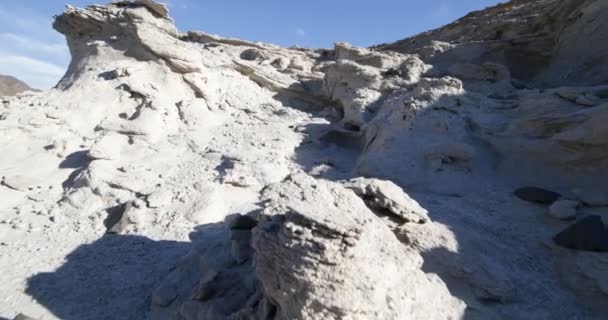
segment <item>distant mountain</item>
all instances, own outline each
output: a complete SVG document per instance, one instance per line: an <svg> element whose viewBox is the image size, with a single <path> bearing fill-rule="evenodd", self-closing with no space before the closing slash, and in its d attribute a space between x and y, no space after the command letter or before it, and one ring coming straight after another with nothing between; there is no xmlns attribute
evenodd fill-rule
<svg viewBox="0 0 608 320"><path fill-rule="evenodd" d="M0 96L10 96L15 95L22 92L30 90L34 90L25 83L11 76L0 75Z"/></svg>

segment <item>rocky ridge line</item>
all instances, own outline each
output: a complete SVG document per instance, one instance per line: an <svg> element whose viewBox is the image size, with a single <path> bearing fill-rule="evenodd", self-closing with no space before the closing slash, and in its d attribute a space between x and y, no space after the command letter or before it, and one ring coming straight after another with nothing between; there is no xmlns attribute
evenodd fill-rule
<svg viewBox="0 0 608 320"><path fill-rule="evenodd" d="M11 96L27 91L32 91L34 90L25 83L15 78L10 76L0 75L0 96Z"/></svg>
<svg viewBox="0 0 608 320"><path fill-rule="evenodd" d="M178 33L165 8L151 1L122 1L104 6L70 7L53 24L57 30L65 34L74 60L55 91L3 99L0 124L8 156L0 164L5 169L0 195L12 200L0 209L7 218L2 224L8 242L24 238L23 247L35 249L40 243L73 246L89 241L98 241L97 250L132 251L123 237L141 235L155 239L192 240L193 250L180 260L168 251L141 250L143 278L120 273L118 283L138 292L113 302L97 303L88 287L112 293L112 283L70 286L56 279L75 267L104 275L106 271L81 262L83 254L72 254L53 274L31 274L38 266L51 264L39 254L21 260L12 246L1 246L3 263L11 261L11 278L27 277L25 290L58 317L142 319L151 302L152 319L414 318L553 318L565 315L599 320L604 313L606 257L587 248L602 248L603 219L592 218L608 206L601 181L591 179L607 172L604 121L607 110L606 82L590 73L577 73L593 86L575 86L576 76L554 85L521 79L507 60L485 58L496 48L494 39L479 38L426 44L408 53L359 48L340 42L331 50L285 48L192 32ZM605 8L600 2L581 2L574 8L569 1L518 1L497 8L520 8L512 13L534 9L541 20L552 14L553 4L583 15L578 19L601 24ZM574 252L559 243L572 243L569 233L552 239L569 228L567 222L550 220L545 214L561 209L557 201L575 201L572 227L595 229L594 238L575 239ZM580 26L575 22L557 31L564 41ZM60 290L75 295L57 303L47 294ZM511 43L525 38L525 30L509 34ZM501 30L495 26L508 14L488 25L488 34ZM113 262L129 258L116 253ZM583 57L588 50L574 45Z"/></svg>

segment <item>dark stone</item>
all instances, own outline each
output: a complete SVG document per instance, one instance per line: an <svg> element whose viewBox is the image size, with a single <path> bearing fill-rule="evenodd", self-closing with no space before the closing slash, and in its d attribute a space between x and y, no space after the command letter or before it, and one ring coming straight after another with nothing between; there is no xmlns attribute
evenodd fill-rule
<svg viewBox="0 0 608 320"><path fill-rule="evenodd" d="M257 226L257 220L247 215L241 215L232 220L230 224L230 226L229 224L230 229L237 230L250 230Z"/></svg>
<svg viewBox="0 0 608 320"><path fill-rule="evenodd" d="M562 196L560 194L552 191L536 187L523 187L514 191L514 195L522 200L536 203L549 205L552 204Z"/></svg>
<svg viewBox="0 0 608 320"><path fill-rule="evenodd" d="M555 236L553 240L556 244L566 248L585 251L608 252L608 230L604 224L600 216L594 215L590 215L576 222Z"/></svg>
<svg viewBox="0 0 608 320"><path fill-rule="evenodd" d="M34 320L36 319L27 316L21 313L20 313L12 320Z"/></svg>
<svg viewBox="0 0 608 320"><path fill-rule="evenodd" d="M102 72L98 74L98 77L103 79L104 80L111 80L116 79L116 73L112 70L113 71L108 71Z"/></svg>
<svg viewBox="0 0 608 320"><path fill-rule="evenodd" d="M106 233L118 234L124 231L124 230L128 224L128 218L127 213L132 207L132 202L130 201L120 205L106 209L106 211L108 214L107 218L104 220L104 224L106 227Z"/></svg>
<svg viewBox="0 0 608 320"><path fill-rule="evenodd" d="M248 50L244 50L240 55L240 58L244 60L251 61L253 61L263 57L262 53L259 50L255 49L246 49Z"/></svg>

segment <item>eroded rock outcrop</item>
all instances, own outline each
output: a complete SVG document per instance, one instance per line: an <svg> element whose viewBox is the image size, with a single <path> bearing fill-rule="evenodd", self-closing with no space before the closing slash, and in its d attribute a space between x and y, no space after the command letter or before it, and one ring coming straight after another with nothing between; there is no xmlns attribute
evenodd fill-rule
<svg viewBox="0 0 608 320"><path fill-rule="evenodd" d="M606 182L599 178L608 175L606 121L608 97L602 40L606 37L605 1L517 0L473 14L443 28L388 46L361 49L341 42L331 49L286 48L193 32L179 33L162 4L141 0L67 9L53 24L67 39L74 60L55 90L1 99L0 110L1 177L0 188L0 268L11 271L0 276L2 295L30 295L0 302L2 310L17 310L16 300L33 309L18 310L37 316L41 304L49 318L82 319L111 317L131 319L143 318L152 302L151 319L174 319L461 318L602 318L606 313L606 262L600 251L605 247ZM108 272L90 252L104 252L119 281L105 281ZM82 269L92 274L84 285L78 280ZM53 296L49 292L70 292L71 300ZM599 47L590 51L582 42L597 42ZM42 267L58 271L34 276ZM58 247L62 254L37 254ZM99 299L99 293L111 293L113 299ZM548 213L567 221L548 218Z"/></svg>
<svg viewBox="0 0 608 320"><path fill-rule="evenodd" d="M253 261L244 262L234 249L235 239L240 239L239 246L249 237L242 234L255 225L249 217L237 217L232 223L232 261L219 270L207 269L199 285L206 293L203 297L195 295L196 303L177 301L186 305L173 309L187 319L214 318L237 318L245 315L258 319L360 319L371 318L394 319L459 319L463 312L464 304L450 295L444 283L435 275L421 272L422 260L418 253L403 246L385 224L371 212L356 194L336 183L318 181L302 172L289 175L283 182L269 186L262 193L263 210L258 213L259 224L255 227L250 245L253 249ZM256 279L256 290L241 288L238 296L226 295L237 284L220 280L232 273L235 280L247 275L233 273L244 268L252 269ZM235 299L241 299L244 308L239 310L226 307L235 303ZM201 269L209 264L204 259L215 259L215 255L203 255ZM249 292L249 300L244 299L243 292ZM246 224L247 228L234 228ZM208 282L209 274L215 274ZM219 306L224 306L223 314Z"/></svg>
<svg viewBox="0 0 608 320"><path fill-rule="evenodd" d="M491 61L506 65L516 79L538 86L589 85L605 84L606 79L606 34L596 30L605 30L607 26L604 18L607 13L608 7L604 1L590 0L515 0L482 10L473 12L451 24L390 44L379 45L378 49L426 55L432 55L433 64L437 67L458 61L467 62L475 62ZM592 50L589 46L590 42L595 44ZM590 64L598 67L589 68Z"/></svg>
<svg viewBox="0 0 608 320"><path fill-rule="evenodd" d="M277 312L283 319L339 319L343 318L426 319L456 319L462 315L462 304L451 296L442 282L436 276L423 273L420 269L422 261L416 252L406 250L384 224L352 193L339 186L316 181L302 174L292 174L281 184L269 187L262 196L263 201L268 201L263 214L272 216L270 221L263 223L254 234L253 246L256 251L255 260L256 275L261 281L264 293L269 300L277 304Z"/></svg>
<svg viewBox="0 0 608 320"><path fill-rule="evenodd" d="M379 214L383 214L387 213L392 217L405 222L424 223L428 221L427 210L423 208L413 199L403 191L400 187L389 181L384 181L377 179L356 178L344 183L345 187L353 191L372 209L379 210Z"/></svg>

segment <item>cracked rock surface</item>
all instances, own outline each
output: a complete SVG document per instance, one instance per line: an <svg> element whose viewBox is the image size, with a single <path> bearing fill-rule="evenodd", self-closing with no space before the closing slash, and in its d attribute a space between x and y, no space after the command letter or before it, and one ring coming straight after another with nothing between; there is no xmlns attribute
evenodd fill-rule
<svg viewBox="0 0 608 320"><path fill-rule="evenodd" d="M608 263L605 252L608 217L608 133L608 85L606 56L608 5L604 0L516 0L470 14L448 26L391 44L362 49L342 42L329 49L283 48L273 45L177 30L166 7L153 1L137 0L76 8L68 6L52 26L65 35L73 58L68 70L55 89L0 98L0 271L0 317L13 318L21 313L39 319L601 319L608 313Z"/></svg>

